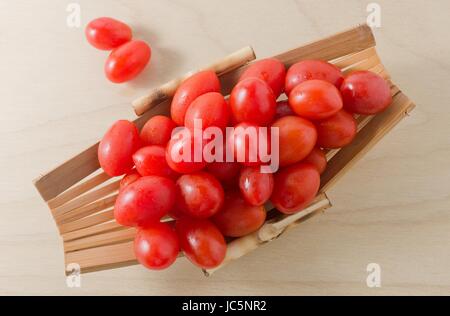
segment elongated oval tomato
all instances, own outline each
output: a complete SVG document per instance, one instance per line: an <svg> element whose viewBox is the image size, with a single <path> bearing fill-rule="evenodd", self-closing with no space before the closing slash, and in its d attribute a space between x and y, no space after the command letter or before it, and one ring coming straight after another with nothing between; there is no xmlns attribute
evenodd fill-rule
<svg viewBox="0 0 450 316"><path fill-rule="evenodd" d="M276 113L274 119L276 120L280 118L285 116L289 116L296 115L296 114L292 109L289 104L288 100L277 101Z"/></svg>
<svg viewBox="0 0 450 316"><path fill-rule="evenodd" d="M320 184L320 177L318 171L312 164L306 163L299 163L287 167L275 174L275 179L274 189L271 197L271 201L278 210L286 214L293 214L307 207L313 200L317 194Z"/></svg>
<svg viewBox="0 0 450 316"><path fill-rule="evenodd" d="M104 70L107 77L112 83L122 83L131 80L141 73L151 59L151 51L150 47L146 42L139 40L132 40L120 46L112 51L106 61Z"/></svg>
<svg viewBox="0 0 450 316"><path fill-rule="evenodd" d="M106 17L102 17L93 20L86 26L85 33L87 39L90 44L98 49L105 50L111 50L131 40L132 36L132 31L130 27L126 24L118 20L112 18Z"/></svg>
<svg viewBox="0 0 450 316"><path fill-rule="evenodd" d="M166 151L164 147L155 145L143 147L134 153L133 158L134 163L138 172L142 176L148 176L153 175L172 178L173 179L177 178L178 174L170 168L166 160L166 156L165 155Z"/></svg>
<svg viewBox="0 0 450 316"><path fill-rule="evenodd" d="M229 112L228 105L222 95L217 92L208 92L196 98L189 106L185 115L184 125L193 131L195 120L199 120L201 122L203 130L209 127L217 127L224 130L227 126L229 119Z"/></svg>
<svg viewBox="0 0 450 316"><path fill-rule="evenodd" d="M310 120L319 120L327 118L333 115L342 109L343 105L341 94L337 88L329 82L320 80L308 80L296 86L291 92L289 96L289 104L295 113L300 116Z"/></svg>
<svg viewBox="0 0 450 316"><path fill-rule="evenodd" d="M119 186L119 190L121 190L130 184L141 178L141 176L134 168L133 170L125 175L121 180Z"/></svg>
<svg viewBox="0 0 450 316"><path fill-rule="evenodd" d="M220 92L220 82L215 72L210 70L202 71L195 74L183 81L177 90L172 100L171 107L171 116L174 122L181 126L184 124L185 114L190 104L199 96L209 92Z"/></svg>
<svg viewBox="0 0 450 316"><path fill-rule="evenodd" d="M139 263L152 270L160 270L169 267L176 259L180 250L180 247L177 234L174 229L165 223L157 222L144 229L139 229L137 230L134 242L134 252Z"/></svg>
<svg viewBox="0 0 450 316"><path fill-rule="evenodd" d="M192 217L197 218L207 218L213 215L219 211L223 204L224 198L224 191L219 181L211 175L205 172L192 173L194 174L183 175L176 181L177 193L175 208Z"/></svg>
<svg viewBox="0 0 450 316"><path fill-rule="evenodd" d="M338 148L343 147L347 145L353 140L356 135L357 131L357 125L356 121L353 116L344 110L341 110L333 116L317 123L316 127L318 135L317 139L317 143L320 147L327 148Z"/></svg>
<svg viewBox="0 0 450 316"><path fill-rule="evenodd" d="M141 131L140 136L145 146L146 145L157 145L164 146L167 144L171 137L172 132L177 125L168 117L161 115L157 115L152 117L146 122Z"/></svg>
<svg viewBox="0 0 450 316"><path fill-rule="evenodd" d="M116 220L120 225L127 226L134 226L145 227L158 221L170 211L175 203L176 194L175 183L171 180L167 178L156 176L147 176L141 178L130 184L120 191L115 203L114 210L114 215Z"/></svg>
<svg viewBox="0 0 450 316"><path fill-rule="evenodd" d="M192 219L184 217L176 221L176 231L178 235L181 247L184 253L189 260L198 266L205 269L213 268L221 264L225 256L227 247L223 235L215 225L206 219Z"/></svg>
<svg viewBox="0 0 450 316"><path fill-rule="evenodd" d="M344 102L344 108L348 111L354 113L366 115L370 115L378 113L386 109L392 103L392 97L389 85L381 76L369 71L356 71L346 77L341 87L341 91Z"/></svg>
<svg viewBox="0 0 450 316"><path fill-rule="evenodd" d="M317 133L314 125L309 121L300 117L294 116L285 116L275 121L271 126L279 129L279 160L280 166L286 166L300 161L308 155L314 147L317 139Z"/></svg>
<svg viewBox="0 0 450 316"><path fill-rule="evenodd" d="M307 157L302 160L303 163L309 163L315 166L319 173L320 174L321 174L325 171L327 164L326 156L324 152L324 151L317 147L315 147L310 153Z"/></svg>
<svg viewBox="0 0 450 316"><path fill-rule="evenodd" d="M326 81L334 85L339 89L341 85L344 78L341 70L337 67L325 61L317 60L303 60L292 65L288 70L286 75L285 90L287 95L289 96L292 90L299 84L305 81L317 79Z"/></svg>
<svg viewBox="0 0 450 316"><path fill-rule="evenodd" d="M247 203L241 196L238 191L234 191L230 192L227 192L223 209L213 216L212 220L223 234L230 237L240 237L251 233L259 229L264 224L266 217L266 212L263 206L254 206Z"/></svg>
<svg viewBox="0 0 450 316"><path fill-rule="evenodd" d="M246 167L241 170L239 180L239 186L241 193L243 197L250 205L259 206L263 205L264 203L268 201L272 193L274 184L273 178L273 174L269 173L261 173L260 168L258 167Z"/></svg>
<svg viewBox="0 0 450 316"><path fill-rule="evenodd" d="M234 160L234 156L230 157L229 161L227 161L226 154L226 139L225 144L220 148L223 154L222 161L214 161L207 164L205 170L211 174L217 179L225 186L229 186L233 185L237 183L236 179L238 178L239 172L241 169L241 164L240 164Z"/></svg>
<svg viewBox="0 0 450 316"><path fill-rule="evenodd" d="M101 140L98 149L98 157L100 165L107 174L111 176L117 176L122 175L131 171L133 167L133 163L132 156L136 150L140 147L141 142L140 142L138 129L133 123L126 120L119 120L112 125Z"/></svg>
<svg viewBox="0 0 450 316"><path fill-rule="evenodd" d="M269 85L273 92L276 98L283 92L284 88L285 81L286 71L284 64L280 61L274 58L267 58L255 62L250 65L244 72L241 76L239 82L248 78L258 78L263 80Z"/></svg>
<svg viewBox="0 0 450 316"><path fill-rule="evenodd" d="M248 78L241 81L234 87L230 95L229 101L232 114L234 121L239 123L242 122L252 123L261 126L265 126L271 123L274 117L276 110L276 98L269 85L264 81L254 77L252 78Z"/></svg>

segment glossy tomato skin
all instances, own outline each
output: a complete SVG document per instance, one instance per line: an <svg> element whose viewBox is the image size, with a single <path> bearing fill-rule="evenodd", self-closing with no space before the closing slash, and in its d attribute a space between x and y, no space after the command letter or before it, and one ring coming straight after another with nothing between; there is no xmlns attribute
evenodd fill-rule
<svg viewBox="0 0 450 316"><path fill-rule="evenodd" d="M276 110L276 98L269 85L264 81L260 79L252 77L238 82L231 92L229 100L232 114L234 121L239 123L242 122L252 123L261 126L267 126L274 118Z"/></svg>
<svg viewBox="0 0 450 316"><path fill-rule="evenodd" d="M171 169L178 173L186 174L199 171L204 168L207 164L203 157L203 147L205 142L200 139L194 138L193 132L189 137L184 132L179 132L173 135L166 148L166 161ZM199 159L196 159L195 154L198 150L197 154ZM177 154L180 155L179 159L175 159Z"/></svg>
<svg viewBox="0 0 450 316"><path fill-rule="evenodd" d="M341 87L341 91L344 102L344 107L348 112L366 115L372 115L383 111L392 103L392 96L389 85L381 76L369 71L356 71L346 77Z"/></svg>
<svg viewBox="0 0 450 316"><path fill-rule="evenodd" d="M181 247L184 253L189 260L198 266L205 269L213 268L221 264L225 256L227 247L223 235L213 223L206 219L192 219L185 217L176 221L176 231L178 235Z"/></svg>
<svg viewBox="0 0 450 316"><path fill-rule="evenodd" d="M231 184L238 176L241 169L241 165L236 162L228 162L224 161L222 162L212 162L207 165L205 170L225 185Z"/></svg>
<svg viewBox="0 0 450 316"><path fill-rule="evenodd" d="M251 233L259 229L264 224L266 217L266 212L263 206L256 206L248 204L237 191L227 192L223 209L213 216L212 220L223 234L230 237L240 237Z"/></svg>
<svg viewBox="0 0 450 316"><path fill-rule="evenodd" d="M209 127L217 127L224 130L227 127L229 119L229 108L223 96L217 92L208 92L196 98L189 106L185 115L184 125L188 128L192 130L194 129L194 120L201 120L203 130Z"/></svg>
<svg viewBox="0 0 450 316"><path fill-rule="evenodd" d="M292 109L289 104L288 100L277 101L276 113L274 119L275 120L285 116L289 116L296 115L296 114Z"/></svg>
<svg viewBox="0 0 450 316"><path fill-rule="evenodd" d="M134 163L138 172L142 176L148 176L153 175L172 178L173 179L177 178L177 173L171 169L167 163L166 158L166 152L165 147L154 145L142 147L134 153L133 158Z"/></svg>
<svg viewBox="0 0 450 316"><path fill-rule="evenodd" d="M98 157L100 165L107 174L111 176L117 176L125 174L131 171L133 167L133 163L132 156L136 150L138 150L141 145L138 129L133 123L126 120L119 120L112 125L101 140L98 149Z"/></svg>
<svg viewBox="0 0 450 316"><path fill-rule="evenodd" d="M314 147L317 139L317 134L315 126L309 121L303 118L295 116L285 116L275 121L272 125L272 127L277 127L279 131L279 162L282 167L298 162L305 158L311 151Z"/></svg>
<svg viewBox="0 0 450 316"><path fill-rule="evenodd" d="M134 252L139 263L152 270L161 270L170 266L176 259L180 250L180 247L177 234L174 229L165 223L157 222L144 229L139 229L137 230L134 242Z"/></svg>
<svg viewBox="0 0 450 316"><path fill-rule="evenodd" d="M220 92L220 82L215 72L210 70L199 72L186 79L178 88L171 102L171 119L177 124L181 126L184 124L185 116L187 110L190 104L199 96L209 92Z"/></svg>
<svg viewBox="0 0 450 316"><path fill-rule="evenodd" d="M341 110L333 116L329 118L319 122L316 125L318 135L317 140L318 146L331 149L343 147L349 144L353 140L356 135L357 131L357 125L356 121L352 115L344 110Z"/></svg>
<svg viewBox="0 0 450 316"><path fill-rule="evenodd" d="M332 84L326 81L320 80L308 80L296 86L291 92L289 96L289 104L295 113L300 116L310 120L319 120L327 118L337 113L343 106L342 98L338 89Z"/></svg>
<svg viewBox="0 0 450 316"><path fill-rule="evenodd" d="M114 49L107 59L105 65L104 70L107 78L114 83L122 83L133 79L140 74L149 62L151 57L151 48L146 42L139 40L132 40Z"/></svg>
<svg viewBox="0 0 450 316"><path fill-rule="evenodd" d="M309 163L315 166L319 173L320 174L321 174L325 171L327 164L326 156L324 152L324 151L317 147L315 147L310 153L307 157L302 160L303 163Z"/></svg>
<svg viewBox="0 0 450 316"><path fill-rule="evenodd" d="M334 85L339 89L341 85L344 78L341 70L337 67L325 61L317 60L305 60L296 63L289 68L286 75L285 88L286 94L289 96L292 90L299 84L308 80L323 80L328 82Z"/></svg>
<svg viewBox="0 0 450 316"><path fill-rule="evenodd" d="M87 39L90 44L96 48L102 50L111 50L118 47L123 44L131 40L132 36L132 31L130 27L126 24L122 22L112 18L106 17L102 17L93 20L86 26L85 33Z"/></svg>
<svg viewBox="0 0 450 316"><path fill-rule="evenodd" d="M125 175L121 180L119 184L119 190L121 190L130 184L141 178L141 176L134 168L133 170Z"/></svg>
<svg viewBox="0 0 450 316"><path fill-rule="evenodd" d="M204 172L192 173L194 174L183 175L176 181L177 193L177 197L175 207L177 209L193 218L198 218L202 219L210 217L219 211L223 205L224 197L224 191L219 181L210 174Z"/></svg>
<svg viewBox="0 0 450 316"><path fill-rule="evenodd" d="M273 92L277 98L284 90L286 71L284 64L280 61L274 58L267 58L255 62L250 65L244 72L241 76L239 82L248 78L258 78L264 81L269 85Z"/></svg>
<svg viewBox="0 0 450 316"><path fill-rule="evenodd" d="M167 144L171 137L172 132L177 125L168 117L161 115L157 115L150 118L145 124L140 132L140 136L142 140L144 145L155 145L164 146Z"/></svg>
<svg viewBox="0 0 450 316"><path fill-rule="evenodd" d="M275 180L274 189L271 197L271 201L278 210L286 214L293 214L307 207L314 199L320 187L320 176L316 168L312 164L306 163L300 163L286 167L276 174L275 175Z"/></svg>
<svg viewBox="0 0 450 316"><path fill-rule="evenodd" d="M159 221L164 216L171 210L174 205L176 194L175 182L167 178L156 176L147 176L141 178L130 184L120 191L115 203L114 210L114 215L116 220L120 225L127 226L134 226L145 227Z"/></svg>
<svg viewBox="0 0 450 316"><path fill-rule="evenodd" d="M274 184L273 175L272 173L261 173L260 168L258 167L246 167L241 170L239 178L239 186L241 194L248 204L255 206L260 206L268 201L272 193Z"/></svg>

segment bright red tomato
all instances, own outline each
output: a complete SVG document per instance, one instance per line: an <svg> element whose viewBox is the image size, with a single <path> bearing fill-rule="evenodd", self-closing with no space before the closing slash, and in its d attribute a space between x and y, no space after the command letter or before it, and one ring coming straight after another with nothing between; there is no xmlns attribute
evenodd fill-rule
<svg viewBox="0 0 450 316"><path fill-rule="evenodd" d="M199 72L186 79L178 88L172 100L171 107L171 116L174 122L181 126L184 124L185 114L190 104L199 96L209 92L220 92L220 82L215 72L210 70Z"/></svg>
<svg viewBox="0 0 450 316"><path fill-rule="evenodd" d="M339 148L348 145L354 138L357 132L357 125L356 121L353 116L344 110L340 110L337 114L329 118L319 122L316 125L318 135L317 142L318 145L323 148Z"/></svg>
<svg viewBox="0 0 450 316"><path fill-rule="evenodd" d="M161 115L157 115L152 117L146 122L141 131L140 136L145 146L146 145L156 145L165 146L169 142L173 129L178 125L168 117Z"/></svg>
<svg viewBox="0 0 450 316"><path fill-rule="evenodd" d="M279 160L280 166L286 166L300 161L308 155L314 147L317 139L317 133L313 124L309 121L300 117L294 116L285 116L275 121L272 125L272 127L277 127L279 131Z"/></svg>
<svg viewBox="0 0 450 316"><path fill-rule="evenodd" d="M216 267L221 264L225 256L227 247L223 235L215 225L208 220L204 219L192 219L185 217L176 221L176 229L180 242L181 248L188 259L199 267L206 269Z"/></svg>
<svg viewBox="0 0 450 316"><path fill-rule="evenodd" d="M151 59L151 50L149 46L146 42L139 40L133 40L124 44L113 50L107 59L104 68L107 78L114 83L122 83L131 80L141 73Z"/></svg>
<svg viewBox="0 0 450 316"><path fill-rule="evenodd" d="M138 229L134 241L134 252L139 263L152 270L160 270L169 267L176 259L180 250L180 247L177 234L176 234L175 230L166 223L157 222L144 229Z"/></svg>
<svg viewBox="0 0 450 316"><path fill-rule="evenodd" d="M175 204L176 192L175 183L170 179L157 176L147 176L141 178L130 184L120 191L115 203L114 210L114 215L116 220L120 225L127 226L134 226L145 227L158 221L170 211Z"/></svg>
<svg viewBox="0 0 450 316"><path fill-rule="evenodd" d="M318 80L308 80L296 86L291 92L289 96L289 103L294 112L298 115L310 120L319 120L327 118L333 115L343 108L343 104L341 95L338 89L332 84L326 81Z"/></svg>
<svg viewBox="0 0 450 316"><path fill-rule="evenodd" d="M132 171L125 175L121 180L119 184L119 190L121 190L130 184L141 178L141 176L136 170L132 170Z"/></svg>
<svg viewBox="0 0 450 316"><path fill-rule="evenodd" d="M202 124L202 130L213 126L224 130L228 126L229 116L229 112L228 105L222 95L217 92L208 92L196 98L189 106L185 115L184 125L188 128L192 130L194 129L194 120L200 120Z"/></svg>
<svg viewBox="0 0 450 316"><path fill-rule="evenodd" d="M133 123L126 120L118 120L111 126L102 139L99 144L98 151L98 158L100 165L107 174L111 176L117 176L125 174L131 171L134 166L132 156L136 150L138 150L141 144L137 127Z"/></svg>
<svg viewBox="0 0 450 316"><path fill-rule="evenodd" d="M285 81L286 71L284 64L280 61L274 58L268 58L257 61L253 63L244 71L239 80L240 81L244 80L248 78L258 78L264 80L271 88L276 98L283 92L284 88Z"/></svg>
<svg viewBox="0 0 450 316"><path fill-rule="evenodd" d="M344 108L348 111L354 113L366 115L370 115L378 113L386 109L392 103L392 96L389 84L381 76L369 71L356 71L346 77L341 87L341 91L344 102Z"/></svg>
<svg viewBox="0 0 450 316"><path fill-rule="evenodd" d="M179 173L191 173L199 171L206 166L206 162L203 157L203 151L204 141L200 139L194 138L193 134L189 137L183 132L177 132L169 142L166 149L166 160L170 168Z"/></svg>
<svg viewBox="0 0 450 316"><path fill-rule="evenodd" d="M307 207L313 200L317 194L320 184L320 176L317 170L313 165L306 163L299 163L285 168L275 174L275 183L273 193L271 197L271 201L278 210L286 214L293 214Z"/></svg>
<svg viewBox="0 0 450 316"><path fill-rule="evenodd" d="M305 81L317 79L326 81L334 85L339 89L341 84L343 80L343 74L339 68L325 61L317 60L303 60L292 65L288 70L286 75L285 90L287 95L289 96L292 90L299 84Z"/></svg>
<svg viewBox="0 0 450 316"><path fill-rule="evenodd" d="M181 176L176 182L177 190L177 198L175 208L192 217L197 218L207 218L213 215L219 211L223 204L224 198L224 191L219 181L211 175L205 172L201 172Z"/></svg>
<svg viewBox="0 0 450 316"><path fill-rule="evenodd" d="M261 173L259 167L246 167L241 170L239 180L239 187L243 197L251 205L258 206L262 205L269 200L273 190L274 181L273 178L273 174L269 173Z"/></svg>
<svg viewBox="0 0 450 316"><path fill-rule="evenodd" d="M289 116L296 115L296 114L292 109L289 104L288 100L277 101L276 113L274 118L275 120L285 116Z"/></svg>
<svg viewBox="0 0 450 316"><path fill-rule="evenodd" d="M136 169L141 176L148 176L153 175L172 178L173 179L177 178L176 172L171 169L167 163L165 155L166 151L164 147L155 145L151 145L142 148L135 152L133 159Z"/></svg>
<svg viewBox="0 0 450 316"><path fill-rule="evenodd" d="M276 110L276 98L269 85L263 80L256 78L247 78L236 84L230 95L230 105L233 118L235 122L242 122L253 123L260 126L266 126L273 120Z"/></svg>
<svg viewBox="0 0 450 316"><path fill-rule="evenodd" d="M324 152L324 151L319 148L315 147L310 153L307 157L302 160L303 163L309 163L315 166L319 173L320 174L321 174L325 171L327 164L326 156Z"/></svg>
<svg viewBox="0 0 450 316"><path fill-rule="evenodd" d="M238 191L227 193L223 209L213 216L212 220L223 234L230 237L240 237L251 233L259 229L264 224L266 217L266 212L263 206L253 206L247 203L241 196Z"/></svg>
<svg viewBox="0 0 450 316"><path fill-rule="evenodd" d="M106 17L102 17L93 20L86 26L85 33L87 39L90 44L98 49L105 50L111 50L131 40L132 36L132 31L130 27L126 24L122 22L112 18Z"/></svg>

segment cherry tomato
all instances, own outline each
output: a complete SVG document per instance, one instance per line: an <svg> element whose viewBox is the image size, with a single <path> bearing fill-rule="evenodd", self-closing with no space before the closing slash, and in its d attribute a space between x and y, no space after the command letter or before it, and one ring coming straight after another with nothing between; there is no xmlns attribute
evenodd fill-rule
<svg viewBox="0 0 450 316"><path fill-rule="evenodd" d="M241 196L238 191L227 192L223 209L213 216L212 220L223 234L230 237L240 237L251 233L259 229L264 224L266 217L266 212L263 206L254 206L247 203Z"/></svg>
<svg viewBox="0 0 450 316"><path fill-rule="evenodd" d="M181 247L184 253L189 260L198 266L205 269L216 267L221 264L225 256L227 247L223 235L215 225L206 219L192 219L185 217L176 221L176 231L178 235Z"/></svg>
<svg viewBox="0 0 450 316"><path fill-rule="evenodd" d="M120 46L112 51L106 61L104 70L107 77L112 83L122 83L131 80L141 73L151 59L151 50L148 44L140 40L132 40Z"/></svg>
<svg viewBox="0 0 450 316"><path fill-rule="evenodd" d="M140 136L145 146L146 145L156 145L165 146L168 142L170 140L173 129L177 126L170 118L162 115L157 115L152 117L146 122L141 131Z"/></svg>
<svg viewBox="0 0 450 316"><path fill-rule="evenodd" d="M144 229L138 229L134 241L134 250L136 258L139 263L152 270L160 270L169 267L176 259L180 250L180 247L177 234L167 223L157 222Z"/></svg>
<svg viewBox="0 0 450 316"><path fill-rule="evenodd" d="M298 115L310 120L319 120L327 118L333 115L343 108L343 104L341 94L337 88L329 82L320 80L308 80L296 86L291 92L289 96L289 103L294 112Z"/></svg>
<svg viewBox="0 0 450 316"><path fill-rule="evenodd" d="M181 126L184 124L185 114L190 104L199 96L209 92L220 92L220 82L215 72L210 70L199 72L186 79L178 88L172 100L171 107L171 116L174 122Z"/></svg>
<svg viewBox="0 0 450 316"><path fill-rule="evenodd" d="M325 171L327 163L326 156L324 152L324 151L319 148L315 147L310 153L307 157L302 160L303 163L309 163L315 166L319 173L320 174L321 174Z"/></svg>
<svg viewBox="0 0 450 316"><path fill-rule="evenodd" d="M241 166L238 162L234 161L234 156L228 159L232 161L227 161L226 156L226 141L223 147L222 145L222 150L223 156L222 161L215 161L208 163L206 167L206 171L207 171L220 181L225 185L231 185L236 179L238 177Z"/></svg>
<svg viewBox="0 0 450 316"><path fill-rule="evenodd" d="M262 205L269 200L273 190L274 181L273 178L273 174L269 173L261 173L259 167L246 167L241 170L239 180L239 187L243 197L251 205L258 206Z"/></svg>
<svg viewBox="0 0 450 316"><path fill-rule="evenodd" d="M244 122L253 123L260 126L266 126L273 120L276 110L276 99L272 90L266 82L257 78L247 78L237 83L231 92L229 100L232 114L235 122Z"/></svg>
<svg viewBox="0 0 450 316"><path fill-rule="evenodd" d="M285 116L275 121L272 125L272 127L277 127L279 131L279 162L280 166L286 166L300 161L308 155L314 147L317 139L317 133L313 124L309 121L300 117L294 116Z"/></svg>
<svg viewBox="0 0 450 316"><path fill-rule="evenodd" d="M160 220L164 216L171 210L174 205L176 193L175 183L170 179L157 176L147 176L141 178L130 184L120 191L115 203L114 210L114 215L116 220L120 225L127 226L134 226L145 227Z"/></svg>
<svg viewBox="0 0 450 316"><path fill-rule="evenodd" d="M134 153L133 159L136 169L141 176L148 176L153 175L172 178L173 179L177 178L177 174L170 168L166 160L165 151L166 153L165 147L154 145L143 147Z"/></svg>
<svg viewBox="0 0 450 316"><path fill-rule="evenodd" d="M241 76L239 82L248 78L258 78L263 80L269 85L273 92L276 98L283 92L284 88L285 78L286 74L286 70L284 64L278 60L274 58L267 58L255 62L250 65L244 72Z"/></svg>
<svg viewBox="0 0 450 316"><path fill-rule="evenodd" d="M194 120L201 120L203 130L213 126L224 130L227 126L229 118L229 112L228 105L222 95L217 92L208 92L196 98L189 106L185 115L184 125L188 128L192 130L194 129Z"/></svg>
<svg viewBox="0 0 450 316"><path fill-rule="evenodd" d="M337 114L329 118L319 122L316 125L318 137L317 138L317 143L320 147L325 148L339 148L348 145L354 138L357 132L357 125L356 121L353 116L344 110L340 110Z"/></svg>
<svg viewBox="0 0 450 316"><path fill-rule="evenodd" d="M119 190L121 190L130 184L141 178L141 176L136 170L132 170L132 171L125 175L121 180L119 184Z"/></svg>
<svg viewBox="0 0 450 316"><path fill-rule="evenodd" d="M293 214L307 207L313 200L317 194L320 184L320 176L316 168L312 164L306 163L299 163L285 168L275 174L274 181L275 179L274 189L271 197L271 201L278 210L286 214Z"/></svg>
<svg viewBox="0 0 450 316"><path fill-rule="evenodd" d="M122 22L112 18L106 17L102 17L93 20L86 26L85 33L87 39L90 44L98 49L105 50L111 50L131 40L132 36L132 31L130 27L126 24Z"/></svg>
<svg viewBox="0 0 450 316"><path fill-rule="evenodd" d="M107 174L111 176L118 176L130 172L134 166L132 156L136 150L140 147L141 143L139 136L138 130L134 124L126 120L118 120L111 126L102 139L99 144L98 151L98 158L100 165Z"/></svg>
<svg viewBox="0 0 450 316"><path fill-rule="evenodd" d="M288 100L277 101L276 113L274 118L275 120L285 116L289 116L296 115L296 114L292 109L289 104Z"/></svg>
<svg viewBox="0 0 450 316"><path fill-rule="evenodd" d="M343 80L343 74L339 68L325 61L317 60L303 60L292 65L288 70L286 75L285 88L286 94L289 96L292 90L299 84L305 81L317 79L326 81L334 85L339 89L341 84Z"/></svg>
<svg viewBox="0 0 450 316"><path fill-rule="evenodd" d="M187 134L181 131L172 136L172 138L169 142L166 149L166 161L171 169L179 173L191 173L199 171L206 166L206 162L203 157L203 151L204 141L201 139L194 138L194 135L190 133Z"/></svg>
<svg viewBox="0 0 450 316"><path fill-rule="evenodd" d="M378 113L386 109L392 103L392 97L389 84L381 76L369 71L356 71L346 77L341 87L341 91L344 102L344 108L348 111L354 113L366 115L370 115Z"/></svg>
<svg viewBox="0 0 450 316"><path fill-rule="evenodd" d="M205 172L200 172L181 176L176 182L177 190L177 198L175 208L192 217L197 218L207 218L217 213L223 204L224 198L224 191L219 181L211 175Z"/></svg>

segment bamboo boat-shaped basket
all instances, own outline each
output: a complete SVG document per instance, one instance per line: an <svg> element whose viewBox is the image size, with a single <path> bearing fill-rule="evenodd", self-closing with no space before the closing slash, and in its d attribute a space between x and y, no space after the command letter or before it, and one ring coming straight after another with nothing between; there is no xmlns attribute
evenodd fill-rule
<svg viewBox="0 0 450 316"><path fill-rule="evenodd" d="M119 186L120 178L111 178L100 169L97 157L97 143L35 180L34 184L51 211L63 242L66 267L79 266L81 273L117 268L137 264L133 249L135 229L121 226L114 221L113 209ZM375 48L376 44L371 29L365 24L318 41L273 56L281 61L288 67L303 59L320 59L330 61L347 73L357 70L369 70L382 76L390 82L393 100L387 110L375 116L358 116L358 134L351 144L339 150L334 150L327 153L328 166L321 177L321 189L313 203L307 208L293 215L283 215L270 205L265 205L268 212L267 221L258 231L247 236L229 241L225 260L222 265L212 270L204 271L206 276L232 261L278 237L289 228L331 206L326 193L343 174L415 107L412 101L392 82L388 73L379 59ZM159 87L133 103L135 111L139 117L134 121L139 128L153 115L169 114L170 100L178 86L190 73ZM223 95L228 95L242 72L256 57L251 47L246 47L209 66L200 69L214 69L221 79Z"/></svg>

